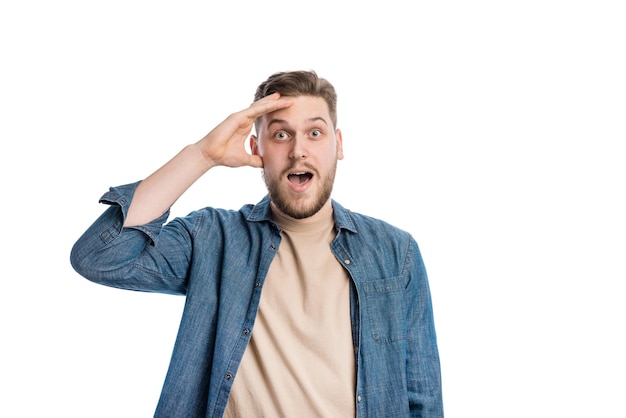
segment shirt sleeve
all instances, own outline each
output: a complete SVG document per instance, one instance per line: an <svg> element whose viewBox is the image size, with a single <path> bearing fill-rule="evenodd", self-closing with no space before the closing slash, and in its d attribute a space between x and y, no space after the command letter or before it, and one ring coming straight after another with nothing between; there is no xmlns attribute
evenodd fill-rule
<svg viewBox="0 0 626 418"><path fill-rule="evenodd" d="M411 416L434 418L443 418L443 407L440 363L436 337L431 297L426 270L417 244L414 240L411 244L411 255L413 259L413 269L407 293L407 323L408 327L407 346L407 378L409 405Z"/></svg>
<svg viewBox="0 0 626 418"><path fill-rule="evenodd" d="M75 243L70 253L70 261L74 269L82 276L93 282L108 286L131 290L176 294L184 294L186 289L189 254L191 246L191 235L182 222L173 224L168 234L162 234L163 227L169 215L169 211L150 222L140 226L122 227L138 182L112 188L101 197L100 202L108 206L102 214Z"/></svg>

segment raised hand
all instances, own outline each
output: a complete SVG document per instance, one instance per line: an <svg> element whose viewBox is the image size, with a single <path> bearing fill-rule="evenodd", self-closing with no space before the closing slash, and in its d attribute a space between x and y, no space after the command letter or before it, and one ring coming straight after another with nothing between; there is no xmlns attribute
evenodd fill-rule
<svg viewBox="0 0 626 418"><path fill-rule="evenodd" d="M253 125L256 119L265 114L290 106L293 102L288 99L282 99L277 92L255 102L245 109L230 115L196 144L200 148L202 153L210 165L219 165L231 167L249 166L262 168L262 160L259 156L249 154L245 149L245 140L249 137Z"/></svg>

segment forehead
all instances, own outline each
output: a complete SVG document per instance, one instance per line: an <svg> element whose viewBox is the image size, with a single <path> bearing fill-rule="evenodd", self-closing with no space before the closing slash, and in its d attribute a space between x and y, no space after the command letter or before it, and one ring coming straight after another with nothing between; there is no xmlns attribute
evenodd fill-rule
<svg viewBox="0 0 626 418"><path fill-rule="evenodd" d="M321 118L325 120L328 125L331 126L331 121L329 109L325 100L321 97L309 96L288 97L294 103L289 107L272 112L265 115L260 118L261 123L266 126L274 120L280 120L294 124Z"/></svg>

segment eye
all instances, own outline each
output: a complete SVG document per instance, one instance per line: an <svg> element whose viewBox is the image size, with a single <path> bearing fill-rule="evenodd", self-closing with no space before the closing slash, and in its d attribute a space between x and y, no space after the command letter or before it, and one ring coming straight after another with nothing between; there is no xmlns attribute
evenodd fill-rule
<svg viewBox="0 0 626 418"><path fill-rule="evenodd" d="M317 138L321 136L322 136L322 131L318 129L313 129L310 134L312 138Z"/></svg>
<svg viewBox="0 0 626 418"><path fill-rule="evenodd" d="M277 131L273 136L274 139L280 141L284 141L288 139L289 139L289 135L286 132L282 131Z"/></svg>

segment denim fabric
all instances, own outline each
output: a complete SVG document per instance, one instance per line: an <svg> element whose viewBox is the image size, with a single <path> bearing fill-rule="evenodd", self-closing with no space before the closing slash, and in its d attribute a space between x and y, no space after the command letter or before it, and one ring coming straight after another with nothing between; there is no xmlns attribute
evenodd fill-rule
<svg viewBox="0 0 626 418"><path fill-rule="evenodd" d="M270 208L267 196L256 205L246 205L238 211L205 208L166 223L169 212L144 226L121 228L137 183L111 188L100 201L110 205L76 243L71 251L71 263L78 273L90 280L105 285L125 289L187 295L177 338L155 417L222 417L242 356L251 336L266 274L281 242L280 230L270 219ZM331 251L351 276L351 315L357 375L355 403L358 417L443 417L439 359L427 276L417 243L409 234L382 221L351 212L333 201L337 237L331 244Z"/></svg>

